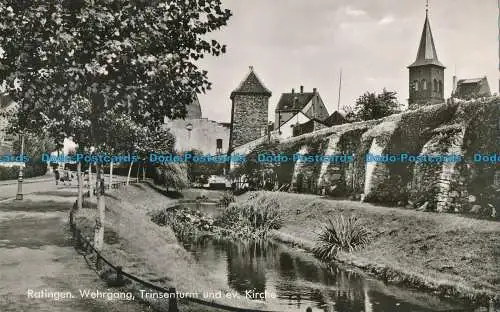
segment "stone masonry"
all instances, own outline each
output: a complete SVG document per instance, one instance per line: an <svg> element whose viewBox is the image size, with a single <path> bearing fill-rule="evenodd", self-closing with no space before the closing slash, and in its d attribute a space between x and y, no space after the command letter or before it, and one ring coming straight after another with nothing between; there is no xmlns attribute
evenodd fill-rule
<svg viewBox="0 0 500 312"><path fill-rule="evenodd" d="M267 134L268 120L268 109L269 99L272 93L263 85L253 70L253 67L250 67L250 72L247 76L231 94L232 105L230 139L229 151L234 151L235 148L262 137Z"/></svg>

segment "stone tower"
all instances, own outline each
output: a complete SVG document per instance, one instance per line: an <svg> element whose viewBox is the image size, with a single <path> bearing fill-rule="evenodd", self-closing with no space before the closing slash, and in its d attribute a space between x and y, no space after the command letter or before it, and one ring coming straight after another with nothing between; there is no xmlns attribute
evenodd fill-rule
<svg viewBox="0 0 500 312"><path fill-rule="evenodd" d="M415 108L424 105L435 104L444 102L444 66L438 59L429 21L428 12L426 8L426 16L421 38L416 60L409 67L409 108Z"/></svg>
<svg viewBox="0 0 500 312"><path fill-rule="evenodd" d="M237 147L266 135L268 124L268 103L272 93L262 83L255 73L252 66L250 66L250 71L246 77L235 90L231 93L230 98L232 101L231 124L230 133L229 152L231 152Z"/></svg>

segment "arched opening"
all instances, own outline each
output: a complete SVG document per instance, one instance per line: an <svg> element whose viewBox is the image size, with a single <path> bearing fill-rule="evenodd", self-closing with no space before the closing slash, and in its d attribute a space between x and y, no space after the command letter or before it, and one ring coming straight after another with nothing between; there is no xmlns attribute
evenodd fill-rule
<svg viewBox="0 0 500 312"><path fill-rule="evenodd" d="M418 80L414 80L412 84L413 90L417 92L418 90L419 92L419 84Z"/></svg>
<svg viewBox="0 0 500 312"><path fill-rule="evenodd" d="M438 92L439 88L438 86L438 82L435 78L433 81L433 84L434 92Z"/></svg>
<svg viewBox="0 0 500 312"><path fill-rule="evenodd" d="M439 92L442 93L443 91L443 84L441 80L439 82Z"/></svg>
<svg viewBox="0 0 500 312"><path fill-rule="evenodd" d="M422 90L427 90L427 82L424 78L421 83L422 83Z"/></svg>

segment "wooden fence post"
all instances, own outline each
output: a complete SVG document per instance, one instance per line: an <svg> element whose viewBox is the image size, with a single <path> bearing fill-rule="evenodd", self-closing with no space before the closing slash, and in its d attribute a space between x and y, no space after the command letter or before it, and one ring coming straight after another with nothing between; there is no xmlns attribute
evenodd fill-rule
<svg viewBox="0 0 500 312"><path fill-rule="evenodd" d="M122 266L117 266L116 269L116 282L119 286L120 285L123 283Z"/></svg>
<svg viewBox="0 0 500 312"><path fill-rule="evenodd" d="M99 253L97 252L96 251L96 256L95 265L97 270L100 270L101 268L101 258Z"/></svg>
<svg viewBox="0 0 500 312"><path fill-rule="evenodd" d="M90 237L87 236L86 239L86 246L85 250L88 252L92 252L91 243Z"/></svg>
<svg viewBox="0 0 500 312"><path fill-rule="evenodd" d="M168 293L169 291L169 305L168 312L179 312L177 304L177 299L176 292L175 288L169 288Z"/></svg>
<svg viewBox="0 0 500 312"><path fill-rule="evenodd" d="M76 229L75 232L76 244L77 248L80 248L82 246L81 237L81 233L79 229Z"/></svg>

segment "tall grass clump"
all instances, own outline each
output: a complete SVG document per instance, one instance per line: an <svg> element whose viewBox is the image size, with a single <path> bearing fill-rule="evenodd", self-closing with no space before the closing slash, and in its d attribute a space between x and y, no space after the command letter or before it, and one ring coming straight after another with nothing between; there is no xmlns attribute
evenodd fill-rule
<svg viewBox="0 0 500 312"><path fill-rule="evenodd" d="M271 194L260 192L250 196L246 202L240 203L231 203L216 220L215 224L223 228L230 229L237 236L247 238L260 238L264 237L273 229L279 229L282 225L282 210L279 202L277 198Z"/></svg>
<svg viewBox="0 0 500 312"><path fill-rule="evenodd" d="M334 259L339 251L351 252L361 248L368 244L369 240L369 232L359 221L355 216L345 217L341 215L328 220L329 222L324 227L322 231L318 236L317 242L312 252L319 258L324 261L330 261Z"/></svg>
<svg viewBox="0 0 500 312"><path fill-rule="evenodd" d="M224 207L228 207L230 204L235 202L235 197L233 193L229 191L223 193L222 197L219 201L219 204Z"/></svg>

